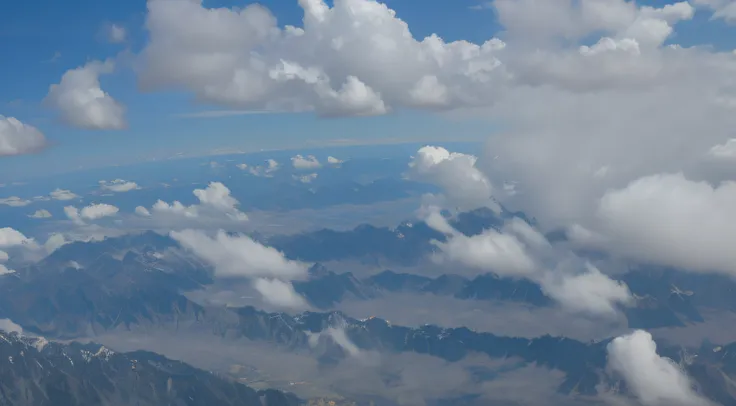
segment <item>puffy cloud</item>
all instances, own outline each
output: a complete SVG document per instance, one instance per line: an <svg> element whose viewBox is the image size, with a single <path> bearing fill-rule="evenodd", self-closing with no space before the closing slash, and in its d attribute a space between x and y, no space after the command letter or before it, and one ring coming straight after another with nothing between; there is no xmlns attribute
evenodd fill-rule
<svg viewBox="0 0 736 406"><path fill-rule="evenodd" d="M102 62L92 61L81 67L67 71L63 76L60 83L51 86L45 100L60 112L62 118L66 123L79 128L99 130L118 130L126 127L125 114L125 108L112 97L100 88L99 75L112 73L114 66L111 61Z"/></svg>
<svg viewBox="0 0 736 406"><path fill-rule="evenodd" d="M116 215L119 211L118 207L108 204L101 203L103 204L93 204L84 207L80 210L73 206L68 206L64 207L64 211L67 217L75 223L79 225L84 225L86 220L96 220L102 218Z"/></svg>
<svg viewBox="0 0 736 406"><path fill-rule="evenodd" d="M127 192L133 190L139 189L137 183L120 179L118 179L111 181L98 181L102 189L107 190L118 193Z"/></svg>
<svg viewBox="0 0 736 406"><path fill-rule="evenodd" d="M280 167L279 163L273 159L267 159L265 166L257 166L248 168L248 170L252 175L257 176L272 177L274 172L276 172Z"/></svg>
<svg viewBox="0 0 736 406"><path fill-rule="evenodd" d="M475 156L449 151L442 147L426 146L419 149L410 166L410 175L416 179L432 183L442 188L449 204L460 210L468 210L480 207L487 207L498 209L498 205L492 200L492 193L493 189L489 180L476 166L477 159Z"/></svg>
<svg viewBox="0 0 736 406"><path fill-rule="evenodd" d="M33 240L27 237L20 232L12 228L8 227L3 227L5 228L0 228L0 248L6 248L15 246L32 244Z"/></svg>
<svg viewBox="0 0 736 406"><path fill-rule="evenodd" d="M124 42L127 38L127 30L122 26L115 24L110 24L107 30L108 41L112 43L120 43Z"/></svg>
<svg viewBox="0 0 736 406"><path fill-rule="evenodd" d="M34 152L44 148L46 144L46 140L43 134L36 128L30 125L25 124L13 117L6 117L0 114L0 156L4 156L25 154Z"/></svg>
<svg viewBox="0 0 736 406"><path fill-rule="evenodd" d="M253 286L263 296L264 300L276 306L293 309L307 307L305 300L294 291L291 280L306 278L308 268L306 264L286 259L284 254L273 248L265 246L244 235L229 235L220 229L213 238L201 231L188 229L179 232L175 231L170 232L171 237L184 247L214 267L216 276L222 278L247 278L252 279Z"/></svg>
<svg viewBox="0 0 736 406"><path fill-rule="evenodd" d="M25 206L32 203L30 200L21 199L20 197L16 196L10 196L12 197L4 198L0 198L0 205L7 205L13 207L20 207Z"/></svg>
<svg viewBox="0 0 736 406"><path fill-rule="evenodd" d="M446 242L433 241L440 251L439 260L447 260L487 272L492 272L500 276L522 278L538 283L546 295L556 301L564 308L572 312L611 316L615 314L617 306L630 304L632 297L630 291L624 283L613 280L590 264L568 252L557 252L544 236L525 222L516 218L507 223L501 231L490 229L476 235L468 237L454 229L436 209L431 209L425 221L432 228L446 235ZM550 263L555 265L549 268Z"/></svg>
<svg viewBox="0 0 736 406"><path fill-rule="evenodd" d="M446 43L434 34L418 42L413 38L406 23L396 17L392 10L379 2L364 0L338 0L331 8L323 0L298 2L304 10L304 28L288 26L280 30L273 15L261 5L252 5L239 9L207 9L198 1L158 0L149 2L146 25L151 39L143 52L140 80L144 88L183 87L195 93L199 99L239 108L275 110L315 110L321 115L381 115L396 107L440 108L488 103L494 97L490 82L505 77L495 54L504 47L502 41L494 40L478 45L463 41ZM199 34L193 35L190 27L201 27Z"/></svg>
<svg viewBox="0 0 736 406"><path fill-rule="evenodd" d="M45 251L49 254L57 250L57 249L70 242L66 239L64 235L60 233L55 233L50 236L44 244Z"/></svg>
<svg viewBox="0 0 736 406"><path fill-rule="evenodd" d="M595 226L591 231L595 236L584 235L578 240L592 239L591 245L607 248L616 253L638 261L652 262L694 271L714 271L736 275L736 255L729 242L736 238L736 231L722 225L736 222L736 182L724 182L716 186L703 181L691 181L681 173L648 176L632 182L622 189L610 190L600 200Z"/></svg>
<svg viewBox="0 0 736 406"><path fill-rule="evenodd" d="M0 265L0 276L11 274L17 272L14 270L12 270L6 267L5 265L1 264Z"/></svg>
<svg viewBox="0 0 736 406"><path fill-rule="evenodd" d="M327 160L328 164L333 165L339 165L343 163L344 163L344 161L332 156L328 156Z"/></svg>
<svg viewBox="0 0 736 406"><path fill-rule="evenodd" d="M282 308L293 309L304 309L309 307L305 299L296 292L291 283L276 279L259 278L254 280L253 286L263 297L267 301L271 304Z"/></svg>
<svg viewBox="0 0 736 406"><path fill-rule="evenodd" d="M141 206L136 208L136 213L142 216L147 217L152 214L181 216L192 219L197 218L202 214L206 217L210 218L224 215L228 219L236 221L245 221L248 219L247 215L238 209L239 201L230 195L230 190L223 184L219 182L210 182L206 189L195 189L193 193L199 201L199 204L195 204L188 206L183 205L180 201L175 201L170 204L159 199L152 207L150 211Z"/></svg>
<svg viewBox="0 0 736 406"><path fill-rule="evenodd" d="M709 150L709 154L713 157L719 159L736 159L736 138L730 138L725 143L716 145Z"/></svg>
<svg viewBox="0 0 736 406"><path fill-rule="evenodd" d="M151 214L149 210L142 206L137 206L134 211L137 214L144 217L148 217L152 215Z"/></svg>
<svg viewBox="0 0 736 406"><path fill-rule="evenodd" d="M41 209L36 211L28 217L39 219L52 218L52 214L47 210L45 209Z"/></svg>
<svg viewBox="0 0 736 406"><path fill-rule="evenodd" d="M296 175L292 175L293 179L300 181L302 183L310 183L318 177L318 173L312 173L310 174L298 176Z"/></svg>
<svg viewBox="0 0 736 406"><path fill-rule="evenodd" d="M53 199L63 201L76 199L80 197L69 190L57 189L53 191L48 195Z"/></svg>
<svg viewBox="0 0 736 406"><path fill-rule="evenodd" d="M241 163L236 165L237 168L242 170L246 170L248 169L248 165L244 163Z"/></svg>
<svg viewBox="0 0 736 406"><path fill-rule="evenodd" d="M673 360L657 355L657 346L649 332L638 330L630 334L616 338L607 346L608 356L608 367L622 376L635 396L646 406L658 406L673 405L680 406L713 405L708 400L702 397L693 390L693 384L685 372Z"/></svg>
<svg viewBox="0 0 736 406"><path fill-rule="evenodd" d="M300 170L311 170L316 169L321 167L321 164L315 156L311 155L305 157L299 154L291 158L292 164L295 169Z"/></svg>

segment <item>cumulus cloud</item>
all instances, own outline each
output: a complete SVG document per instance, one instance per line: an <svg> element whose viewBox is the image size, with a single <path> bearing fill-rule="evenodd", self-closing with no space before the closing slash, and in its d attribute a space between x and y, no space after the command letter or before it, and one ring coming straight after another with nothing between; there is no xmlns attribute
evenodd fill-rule
<svg viewBox="0 0 736 406"><path fill-rule="evenodd" d="M46 140L43 134L36 128L30 125L25 124L13 117L6 117L0 114L0 156L18 155L30 153L37 151L45 147Z"/></svg>
<svg viewBox="0 0 736 406"><path fill-rule="evenodd" d="M470 155L449 151L442 147L426 146L419 149L416 155L410 164L410 175L415 179L432 183L442 188L449 205L460 210L469 210L481 207L499 208L492 198L493 189L489 180L476 166L477 157Z"/></svg>
<svg viewBox="0 0 736 406"><path fill-rule="evenodd" d="M418 42L413 38L406 23L396 17L393 11L379 2L363 0L339 0L331 7L321 0L298 2L304 10L304 27L278 27L275 17L264 6L252 5L239 9L206 9L199 1L149 1L146 25L151 39L143 52L140 82L147 89L182 87L194 92L199 99L237 108L298 111L313 110L324 116L383 114L398 106L435 108L481 104L494 97L488 90L497 76L502 76L495 53L504 47L498 39L479 45L463 41L447 43L434 34ZM202 27L203 35L191 36L191 27Z"/></svg>
<svg viewBox="0 0 736 406"><path fill-rule="evenodd" d="M438 259L457 263L487 272L491 272L503 277L524 278L539 284L546 295L556 301L564 308L572 312L611 316L615 315L618 306L630 304L632 297L626 284L614 280L600 272L597 268L569 252L558 252L542 234L520 219L516 218L507 223L500 231L491 229L469 237L455 230L436 208L429 210L426 222L430 227L446 235L446 242L432 241L439 249Z"/></svg>
<svg viewBox="0 0 736 406"><path fill-rule="evenodd" d="M327 160L328 164L333 165L339 165L343 163L344 163L344 161L332 156L328 156Z"/></svg>
<svg viewBox="0 0 736 406"><path fill-rule="evenodd" d="M110 43L120 43L124 42L127 38L127 30L123 26L116 24L110 24L107 30L107 38Z"/></svg>
<svg viewBox="0 0 736 406"><path fill-rule="evenodd" d="M5 205L13 207L20 207L25 206L32 203L30 200L26 200L21 198L17 196L10 196L12 197L4 198L0 198L0 205Z"/></svg>
<svg viewBox="0 0 736 406"><path fill-rule="evenodd" d="M53 191L48 195L53 199L63 201L72 200L80 197L69 190L57 189Z"/></svg>
<svg viewBox="0 0 736 406"><path fill-rule="evenodd" d="M731 160L736 158L736 138L732 138L721 144L715 145L709 150L709 154L713 157L719 159L726 159Z"/></svg>
<svg viewBox="0 0 736 406"><path fill-rule="evenodd" d="M99 75L112 73L114 66L112 61L101 62L97 61L92 61L81 67L67 71L63 76L60 83L51 85L45 101L58 110L62 118L67 124L84 129L103 130L118 130L126 127L125 114L125 108L112 97L100 88Z"/></svg>
<svg viewBox="0 0 736 406"><path fill-rule="evenodd" d="M292 164L295 169L300 170L311 170L316 169L321 167L320 163L316 157L312 155L304 156L298 154L291 158Z"/></svg>
<svg viewBox="0 0 736 406"><path fill-rule="evenodd" d="M264 300L276 306L294 309L306 307L306 301L294 291L291 280L306 278L308 265L285 258L284 254L274 248L265 246L244 235L229 235L220 229L213 238L209 236L203 231L187 229L179 232L173 230L170 234L182 247L190 251L214 267L216 277L223 278L244 278L251 279L256 290L263 295Z"/></svg>
<svg viewBox="0 0 736 406"><path fill-rule="evenodd" d="M139 189L137 183L120 179L118 179L111 181L99 181L100 186L104 190L108 190L114 192L120 193L127 192L133 190Z"/></svg>
<svg viewBox="0 0 736 406"><path fill-rule="evenodd" d="M681 173L646 176L634 181L623 188L608 191L600 200L593 228L589 230L577 227L571 236L579 242L605 249L637 261L657 263L692 271L717 272L736 275L736 255L730 247L729 242L736 238L736 231L722 225L736 221L736 182L729 181L714 185L704 181L695 181L688 179Z"/></svg>
<svg viewBox="0 0 736 406"><path fill-rule="evenodd" d="M178 201L171 203L159 200L153 205L150 211L142 206L138 206L135 210L137 214L144 217L159 216L173 216L193 219L202 217L206 220L223 216L229 220L238 221L244 221L248 220L247 215L238 209L239 204L238 200L231 196L230 191L225 185L219 182L210 182L206 189L193 189L193 193L200 203L187 206Z"/></svg>
<svg viewBox="0 0 736 406"><path fill-rule="evenodd" d="M55 251L59 248L71 242L67 240L63 234L59 233L55 233L50 236L44 244L44 250L49 254Z"/></svg>
<svg viewBox="0 0 736 406"><path fill-rule="evenodd" d="M41 209L36 211L28 217L39 219L51 218L53 216L52 215L49 211L44 209Z"/></svg>
<svg viewBox="0 0 736 406"><path fill-rule="evenodd" d="M260 165L253 167L248 168L249 173L255 176L272 177L274 172L276 172L280 167L279 163L273 159L268 159L265 161L265 165Z"/></svg>
<svg viewBox="0 0 736 406"><path fill-rule="evenodd" d="M93 204L83 207L81 210L73 206L67 206L63 208L66 216L75 223L79 225L84 225L86 220L95 220L116 215L119 211L118 207L108 204L101 203L103 204Z"/></svg>
<svg viewBox="0 0 736 406"><path fill-rule="evenodd" d="M7 268L5 265L1 264L0 265L0 276L11 274L15 273L17 271Z"/></svg>
<svg viewBox="0 0 736 406"><path fill-rule="evenodd" d="M243 163L241 163L236 165L237 168L243 170L247 170L249 168L247 164Z"/></svg>
<svg viewBox="0 0 736 406"><path fill-rule="evenodd" d="M673 405L680 406L711 405L712 403L702 397L693 390L693 384L685 372L680 366L670 359L659 356L656 351L657 346L649 332L638 330L630 334L615 338L607 347L608 355L608 367L622 376L635 396L646 406L658 406Z"/></svg>
<svg viewBox="0 0 736 406"><path fill-rule="evenodd" d="M0 248L6 248L24 245L32 244L33 240L27 237L22 233L12 228L8 227L3 227L5 228L0 228Z"/></svg>
<svg viewBox="0 0 736 406"><path fill-rule="evenodd" d="M318 177L318 173L312 173L310 174L298 176L296 175L292 175L293 179L297 180L302 183L310 183Z"/></svg>

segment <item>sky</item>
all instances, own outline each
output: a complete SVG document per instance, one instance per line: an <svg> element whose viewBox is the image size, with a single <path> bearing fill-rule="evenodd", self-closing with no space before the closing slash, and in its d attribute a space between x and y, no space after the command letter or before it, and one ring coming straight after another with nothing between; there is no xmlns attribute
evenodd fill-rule
<svg viewBox="0 0 736 406"><path fill-rule="evenodd" d="M145 24L151 17L146 1L72 0L62 3L50 0L30 0L4 5L0 18L0 52L5 56L0 71L0 116L13 117L40 130L46 138L46 148L31 155L5 157L0 162L0 171L25 176L44 175L50 165L63 171L165 158L178 153L203 154L220 149L251 151L325 145L348 139L353 143L391 141L482 140L499 130L500 123L481 114L459 119L443 112L415 106L395 106L387 113L358 118L326 117L309 113L232 114L244 110L263 110L198 96L181 84L157 88L143 85L145 50L151 43L153 31ZM385 2L408 27L417 41L435 33L446 42L463 41L479 44L494 37L503 37L505 29L493 2L473 0L415 2L404 0L390 0ZM65 72L92 61L108 61L111 66L98 76L100 87L124 109L124 123L113 129L89 128L68 122L49 98L50 86L59 83ZM734 29L722 19L713 19L711 10L698 10L693 18L678 22L677 31L666 40L686 46L706 43L717 49L734 48ZM297 0L271 1L260 2L275 16L277 26L303 26L304 11ZM236 10L255 2L240 0L204 0L202 7ZM659 7L669 2L657 0L639 3ZM221 115L204 117L195 114L223 110Z"/></svg>
<svg viewBox="0 0 736 406"><path fill-rule="evenodd" d="M294 148L326 144L333 140L352 139L359 143L398 138L407 140L456 139L483 139L493 130L485 120L459 121L424 112L409 111L396 114L353 120L319 118L311 114L257 114L202 118L185 118L180 115L205 111L235 109L196 101L190 93L178 91L141 92L136 82L132 61L150 39L145 27L146 1L80 0L61 2L50 0L30 0L26 2L4 5L0 18L0 51L5 57L0 67L0 115L15 117L42 130L50 147L34 155L6 157L0 160L0 172L44 174L50 164L65 170L128 163L170 156L178 152L201 153L224 148L253 151L263 148ZM126 107L127 128L115 131L77 128L64 123L53 107L44 101L50 85L58 83L65 72L93 60L105 60L109 58L118 60L114 73L99 77L102 88ZM454 2L431 0L416 8L411 2L394 0L388 4L410 23L416 36L423 37L435 32L447 39L466 39L480 41L491 36L496 29L491 12L468 9L476 3L467 0ZM260 2L272 11L280 25L301 25L303 13L296 0L270 1ZM254 2L237 0L207 0L203 4L208 7L241 7ZM125 30L125 39L111 43L110 28L113 24Z"/></svg>

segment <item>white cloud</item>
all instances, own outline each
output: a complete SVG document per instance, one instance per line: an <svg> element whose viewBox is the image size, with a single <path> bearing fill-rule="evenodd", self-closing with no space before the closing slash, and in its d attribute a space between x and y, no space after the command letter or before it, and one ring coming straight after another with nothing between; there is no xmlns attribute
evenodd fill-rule
<svg viewBox="0 0 736 406"><path fill-rule="evenodd" d="M447 241L434 243L440 250L439 260L447 260L487 272L492 272L502 277L523 278L539 284L546 295L571 312L610 316L615 315L617 306L630 304L632 297L627 286L601 273L597 268L568 252L557 252L544 236L520 219L513 219L503 227L502 232L490 229L480 234L468 237L454 229L438 211L430 208L426 221L430 227L446 235ZM550 268L549 263L556 264Z"/></svg>
<svg viewBox="0 0 736 406"><path fill-rule="evenodd" d="M122 26L115 24L110 24L108 28L107 33L108 41L112 43L120 43L124 42L127 38L127 30Z"/></svg>
<svg viewBox="0 0 736 406"><path fill-rule="evenodd" d="M56 200L64 201L71 200L78 198L80 197L69 190L57 189L50 193L50 197Z"/></svg>
<svg viewBox="0 0 736 406"><path fill-rule="evenodd" d="M59 233L55 233L50 236L44 244L45 251L49 254L57 250L57 249L70 242L65 238L63 234Z"/></svg>
<svg viewBox="0 0 736 406"><path fill-rule="evenodd" d="M493 189L489 180L476 166L477 157L449 151L442 147L426 146L419 149L410 166L410 175L415 179L432 183L443 189L449 205L462 211L474 209L480 207L487 207L498 209L498 205L492 200L492 193Z"/></svg>
<svg viewBox="0 0 736 406"><path fill-rule="evenodd" d="M315 156L311 155L305 157L301 155L297 155L291 158L293 167L298 170L311 170L316 169L321 167L321 164Z"/></svg>
<svg viewBox="0 0 736 406"><path fill-rule="evenodd" d="M307 274L307 265L286 259L283 254L274 248L265 246L244 235L231 236L220 230L213 239L202 231L188 229L180 232L174 231L169 234L181 245L214 266L217 277L275 278L289 280L305 278Z"/></svg>
<svg viewBox="0 0 736 406"><path fill-rule="evenodd" d="M310 174L298 176L296 175L292 175L293 179L300 181L302 183L310 183L318 177L318 173L312 173Z"/></svg>
<svg viewBox="0 0 736 406"><path fill-rule="evenodd" d="M736 182L725 182L715 186L705 182L698 182L687 179L682 173L649 176L637 180L620 189L608 191L600 201L594 231L598 236L593 245L605 247L614 252L635 260L657 263L694 271L714 271L736 275L736 254L729 243L736 238L736 231L723 225L736 222Z"/></svg>
<svg viewBox="0 0 736 406"><path fill-rule="evenodd" d="M715 158L720 159L736 159L736 138L731 138L724 143L713 146L709 151L709 154Z"/></svg>
<svg viewBox="0 0 736 406"><path fill-rule="evenodd" d="M231 196L230 191L225 185L219 182L210 182L206 189L197 189L193 190L193 194L197 197L200 203L186 206L177 200L170 204L159 199L152 207L150 211L140 206L136 209L136 213L142 216L147 217L152 214L157 215L168 215L181 216L192 219L203 216L205 220L224 216L227 219L235 221L244 221L248 220L247 215L238 209L239 204L238 200Z"/></svg>
<svg viewBox="0 0 736 406"><path fill-rule="evenodd" d="M206 9L198 2L164 1L149 2L146 24L151 39L142 55L141 84L146 88L183 87L195 93L199 99L241 109L292 111L316 110L319 115L370 115L383 114L398 106L433 108L486 103L494 97L490 83L498 76L504 77L494 54L504 47L498 39L479 45L463 41L448 43L434 35L418 41L413 38L407 25L383 4L364 0L338 0L331 8L322 1L299 1L305 12L303 29L290 26L280 29L273 15L261 5L251 5L241 9ZM203 28L200 35L193 36L190 29L195 26Z"/></svg>
<svg viewBox="0 0 736 406"><path fill-rule="evenodd" d="M63 76L60 83L51 86L45 100L60 112L62 119L70 125L80 128L98 130L115 130L124 129L127 125L125 119L125 108L112 97L100 88L99 75L112 73L114 66L112 61L101 62L97 61L92 61L81 67L67 71Z"/></svg>
<svg viewBox="0 0 736 406"><path fill-rule="evenodd" d="M151 214L149 210L142 206L137 206L135 209L135 213L139 215L144 217L148 217L152 215Z"/></svg>
<svg viewBox="0 0 736 406"><path fill-rule="evenodd" d="M262 295L264 300L273 305L283 308L301 310L309 307L305 299L295 291L291 283L276 279L258 278L253 281L254 288Z"/></svg>
<svg viewBox="0 0 736 406"><path fill-rule="evenodd" d="M244 163L241 163L236 165L237 168L242 170L246 170L248 169L248 165Z"/></svg>
<svg viewBox="0 0 736 406"><path fill-rule="evenodd" d="M732 0L693 0L694 5L708 8L713 11L711 18L714 19L722 19L730 24L736 23L736 3Z"/></svg>
<svg viewBox="0 0 736 406"><path fill-rule="evenodd" d="M332 156L328 156L327 160L328 164L333 165L339 165L343 163L344 163L344 161Z"/></svg>
<svg viewBox="0 0 736 406"><path fill-rule="evenodd" d="M12 197L4 198L0 198L0 205L7 205L13 207L22 207L32 203L30 200L21 199L20 197L16 196L10 196Z"/></svg>
<svg viewBox="0 0 736 406"><path fill-rule="evenodd" d="M685 372L675 362L670 359L659 356L656 351L656 344L649 333L640 329L630 334L615 338L608 346L608 367L622 376L635 396L646 406L701 406L712 405L709 401L697 394L693 389L692 382Z"/></svg>
<svg viewBox="0 0 736 406"><path fill-rule="evenodd" d="M52 215L49 211L44 209L41 209L36 211L28 217L39 219L51 218L53 216Z"/></svg>
<svg viewBox="0 0 736 406"><path fill-rule="evenodd" d="M12 270L6 267L5 265L1 264L0 265L0 276L11 274L17 272L14 270Z"/></svg>
<svg viewBox="0 0 736 406"><path fill-rule="evenodd" d="M248 170L252 175L257 176L272 177L274 172L280 169L280 164L273 159L267 159L265 166L260 166L250 167Z"/></svg>
<svg viewBox="0 0 736 406"><path fill-rule="evenodd" d="M137 183L120 179L117 179L112 181L99 181L102 189L107 190L114 192L120 193L127 192L133 190L140 189Z"/></svg>
<svg viewBox="0 0 736 406"><path fill-rule="evenodd" d="M0 114L0 156L4 156L25 154L34 152L44 148L46 144L46 140L43 134L37 128L21 122L13 117L6 117Z"/></svg>
<svg viewBox="0 0 736 406"><path fill-rule="evenodd" d="M84 207L80 210L73 206L68 206L64 207L64 211L67 217L75 223L79 225L84 225L86 220L95 220L116 215L119 211L118 207L108 204L101 203L103 204L93 204Z"/></svg>
<svg viewBox="0 0 736 406"><path fill-rule="evenodd" d="M9 255L6 253L8 252L2 251L0 249L0 263L7 262L9 258Z"/></svg>
<svg viewBox="0 0 736 406"><path fill-rule="evenodd" d="M27 237L20 232L12 228L8 227L3 227L5 228L0 228L0 247L3 248L13 247L15 246L32 244L33 240Z"/></svg>

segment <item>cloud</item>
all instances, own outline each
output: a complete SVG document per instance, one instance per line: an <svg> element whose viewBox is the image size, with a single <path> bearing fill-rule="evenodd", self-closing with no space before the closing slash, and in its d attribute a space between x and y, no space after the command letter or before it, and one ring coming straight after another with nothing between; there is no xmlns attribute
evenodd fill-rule
<svg viewBox="0 0 736 406"><path fill-rule="evenodd" d="M736 158L736 138L730 138L725 143L716 145L709 150L709 154L713 157L717 159L728 159L730 160Z"/></svg>
<svg viewBox="0 0 736 406"><path fill-rule="evenodd" d="M19 334L23 334L23 331L22 327L12 321L12 320L6 318L4 319L0 319L0 330L10 333L11 332L15 332Z"/></svg>
<svg viewBox="0 0 736 406"><path fill-rule="evenodd" d="M46 146L46 140L43 134L36 128L30 125L25 124L13 117L6 117L0 114L0 156L5 156L26 154L38 151Z"/></svg>
<svg viewBox="0 0 736 406"><path fill-rule="evenodd" d="M20 232L12 228L8 227L3 227L5 228L0 228L0 248L6 248L18 246L23 245L33 244L33 240L27 237Z"/></svg>
<svg viewBox="0 0 736 406"><path fill-rule="evenodd" d="M112 181L99 181L102 189L107 190L114 192L120 193L127 192L133 190L140 189L137 183L120 179L117 179Z"/></svg>
<svg viewBox="0 0 736 406"><path fill-rule="evenodd" d="M309 307L305 299L295 291L292 284L278 279L257 278L253 282L254 288L271 304L281 308L302 310Z"/></svg>
<svg viewBox="0 0 736 406"><path fill-rule="evenodd" d="M137 206L134 211L137 214L144 217L150 217L151 215L150 211L144 207L142 206Z"/></svg>
<svg viewBox="0 0 736 406"><path fill-rule="evenodd" d="M12 270L6 267L5 265L1 264L0 265L0 276L11 274L17 272L14 270Z"/></svg>
<svg viewBox="0 0 736 406"><path fill-rule="evenodd" d="M713 11L711 19L721 19L730 24L736 23L736 3L730 0L694 0L693 5L707 8Z"/></svg>
<svg viewBox="0 0 736 406"><path fill-rule="evenodd" d="M279 163L273 159L267 159L265 166L260 166L250 167L248 170L251 174L255 176L272 177L274 172L276 172L280 167Z"/></svg>
<svg viewBox="0 0 736 406"><path fill-rule="evenodd" d="M95 220L116 215L119 211L118 207L108 204L101 203L103 204L93 204L84 207L80 210L73 206L68 206L64 207L64 211L67 217L75 223L79 225L84 225L86 220Z"/></svg>
<svg viewBox="0 0 736 406"><path fill-rule="evenodd" d="M603 274L594 266L569 252L559 252L547 241L545 237L522 220L516 218L507 223L501 231L489 229L479 234L468 237L454 229L436 208L431 208L425 221L429 227L446 235L446 242L432 241L440 249L438 259L449 261L506 277L524 278L539 284L545 294L569 311L614 317L618 306L629 304L633 298L626 284L614 280Z"/></svg>
<svg viewBox="0 0 736 406"><path fill-rule="evenodd" d="M673 360L657 355L656 344L648 332L641 330L637 330L630 334L615 338L608 346L608 367L622 376L635 396L646 406L656 406L675 405L679 406L712 405L709 401L703 398L693 390L693 384L685 372Z"/></svg>
<svg viewBox="0 0 736 406"><path fill-rule="evenodd" d="M328 156L327 160L328 164L333 165L339 165L343 163L344 163L344 161L332 156Z"/></svg>
<svg viewBox="0 0 736 406"><path fill-rule="evenodd" d="M55 233L50 236L44 244L45 251L49 254L55 251L59 248L71 242L65 238L63 234L59 233Z"/></svg>
<svg viewBox="0 0 736 406"><path fill-rule="evenodd" d="M243 163L241 163L236 165L237 168L243 170L247 170L249 168L247 164Z"/></svg>
<svg viewBox="0 0 736 406"><path fill-rule="evenodd" d="M180 201L175 201L170 204L159 199L152 207L150 211L144 207L140 206L135 209L136 213L142 216L147 217L172 216L193 219L203 217L203 221L224 217L229 220L238 221L248 221L247 215L238 209L239 204L238 200L231 196L230 191L225 185L219 182L210 182L206 189L193 189L193 193L200 203L187 206L183 205Z"/></svg>
<svg viewBox="0 0 736 406"><path fill-rule="evenodd" d="M297 155L291 158L293 167L298 170L311 170L319 168L322 166L321 164L315 156L311 155L304 157L301 155Z"/></svg>
<svg viewBox="0 0 736 406"><path fill-rule="evenodd" d="M3 263L8 261L9 257L10 256L6 253L8 252L2 251L0 249L0 263Z"/></svg>
<svg viewBox="0 0 736 406"><path fill-rule="evenodd" d="M0 205L5 205L13 207L22 207L32 203L30 200L24 200L17 196L10 196L12 197L4 198L0 198Z"/></svg>
<svg viewBox="0 0 736 406"><path fill-rule="evenodd" d="M112 97L100 88L99 75L112 73L114 66L111 60L106 62L92 61L81 67L67 71L63 76L60 83L51 85L45 101L58 110L63 120L68 124L79 128L95 130L118 130L126 128L125 113L125 108Z"/></svg>
<svg viewBox="0 0 736 406"><path fill-rule="evenodd" d="M39 219L51 218L52 214L47 210L43 209L39 209L32 214L27 217Z"/></svg>
<svg viewBox="0 0 736 406"><path fill-rule="evenodd" d="M410 177L434 184L442 188L449 204L462 211L483 207L498 209L498 205L492 200L493 189L489 180L476 166L477 157L449 151L442 147L426 146L420 148L410 164Z"/></svg>
<svg viewBox="0 0 736 406"><path fill-rule="evenodd" d="M310 174L298 176L296 175L292 175L293 179L300 181L302 183L310 183L318 177L318 173L312 173Z"/></svg>
<svg viewBox="0 0 736 406"><path fill-rule="evenodd" d="M306 301L293 290L290 280L306 278L308 266L302 263L286 259L283 253L271 247L265 246L244 235L229 235L221 230L217 232L214 238L201 231L188 229L178 232L173 230L169 235L184 248L190 251L214 267L216 278L244 278L251 279L254 287L262 295L264 300L273 305L290 309L301 308L306 308Z"/></svg>
<svg viewBox="0 0 736 406"><path fill-rule="evenodd" d="M48 195L52 198L56 200L64 201L71 200L78 198L80 197L69 190L57 189L53 191Z"/></svg>
<svg viewBox="0 0 736 406"><path fill-rule="evenodd" d="M736 238L736 231L722 225L736 221L736 182L727 181L715 186L707 182L688 179L681 173L645 176L632 182L622 189L610 190L601 198L593 226L586 235L580 231L572 235L579 240L587 240L592 246L605 248L612 252L631 259L643 262L651 262L693 271L714 272L736 275L736 255L729 242Z"/></svg>
<svg viewBox="0 0 736 406"><path fill-rule="evenodd" d="M107 30L107 38L110 43L116 43L114 44L125 42L127 38L127 30L122 26L115 24L110 24Z"/></svg>
<svg viewBox="0 0 736 406"><path fill-rule="evenodd" d="M141 57L140 83L147 89L179 87L192 91L199 99L239 109L309 111L313 110L323 116L384 114L396 107L440 108L488 103L493 97L489 83L502 74L494 54L504 46L498 39L479 45L463 41L446 43L435 34L419 42L413 38L406 23L396 17L393 11L378 2L362 0L342 0L329 7L322 1L300 1L305 14L303 28L287 26L280 30L274 17L264 6L252 5L239 9L207 9L198 2L164 1L149 2L146 23L150 39ZM202 26L202 35L193 36L190 29Z"/></svg>

